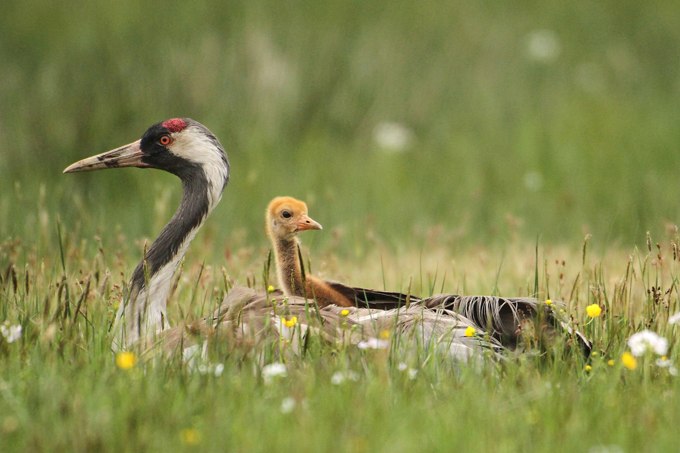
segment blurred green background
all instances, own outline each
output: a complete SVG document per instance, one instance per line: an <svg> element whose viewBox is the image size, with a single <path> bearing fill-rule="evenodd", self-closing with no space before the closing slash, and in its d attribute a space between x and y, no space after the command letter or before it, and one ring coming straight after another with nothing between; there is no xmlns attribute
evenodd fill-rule
<svg viewBox="0 0 680 453"><path fill-rule="evenodd" d="M135 169L62 176L61 172L70 162L136 140L150 124L174 116L189 116L207 125L224 143L232 164L232 178L222 203L208 227L219 241L238 230L250 241L263 242L263 210L271 196L289 194L308 200L311 214L327 227L341 228L356 245L375 233L393 245L408 244L440 227L465 245L507 240L510 235L559 242L579 241L589 232L602 243L643 243L645 231L661 232L680 215L680 5L675 1L414 1L184 1L54 2L43 0L5 0L0 17L0 235L31 240L55 228L57 215L65 228L86 237L118 227L133 237L153 236L173 210L181 188L171 175ZM54 247L53 238L45 238L44 247ZM324 234L317 241L330 241L332 235Z"/></svg>

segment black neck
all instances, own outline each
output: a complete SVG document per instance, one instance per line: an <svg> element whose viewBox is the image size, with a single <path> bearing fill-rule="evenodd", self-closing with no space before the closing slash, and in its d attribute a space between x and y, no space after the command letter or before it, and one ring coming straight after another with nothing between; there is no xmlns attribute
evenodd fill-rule
<svg viewBox="0 0 680 453"><path fill-rule="evenodd" d="M143 260L138 264L133 273L131 281L131 293L134 294L146 286L147 279L150 280L161 268L175 259L181 246L192 231L200 226L207 216L210 208L210 203L208 197L208 182L204 171L200 166L196 165L184 169L178 176L182 179L183 189L183 195L179 207L173 216L147 251Z"/></svg>

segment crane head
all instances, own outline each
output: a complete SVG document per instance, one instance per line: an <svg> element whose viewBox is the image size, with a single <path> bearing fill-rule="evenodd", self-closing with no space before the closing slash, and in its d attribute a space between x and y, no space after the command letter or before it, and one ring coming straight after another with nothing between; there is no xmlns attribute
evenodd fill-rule
<svg viewBox="0 0 680 453"><path fill-rule="evenodd" d="M289 240L296 236L297 232L308 230L321 230L323 226L308 216L307 205L301 201L291 197L276 197L269 204L266 212L267 228L268 233L275 239L285 239Z"/></svg>
<svg viewBox="0 0 680 453"><path fill-rule="evenodd" d="M203 125L189 118L174 118L153 125L143 134L142 138L134 142L100 154L78 161L65 169L64 173L88 171L109 168L132 167L161 169L181 176L184 170L191 167L203 167L206 173L213 167L220 168L228 174L229 164L223 148L215 136Z"/></svg>

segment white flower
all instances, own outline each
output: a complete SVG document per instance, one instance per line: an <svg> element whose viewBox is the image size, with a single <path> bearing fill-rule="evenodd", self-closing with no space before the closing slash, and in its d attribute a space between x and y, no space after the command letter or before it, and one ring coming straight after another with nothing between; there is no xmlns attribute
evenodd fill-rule
<svg viewBox="0 0 680 453"><path fill-rule="evenodd" d="M294 398L290 397L287 397L282 400L280 408L281 413L286 414L291 413L294 409L296 405L296 402Z"/></svg>
<svg viewBox="0 0 680 453"><path fill-rule="evenodd" d="M638 357L644 355L647 350L650 350L657 354L662 356L667 354L668 348L668 341L654 332L648 330L644 330L634 334L628 339L628 345L630 348L633 355Z"/></svg>
<svg viewBox="0 0 680 453"><path fill-rule="evenodd" d="M287 370L285 364L279 362L275 362L262 367L262 376L264 379L265 383L270 383L274 378L287 376Z"/></svg>
<svg viewBox="0 0 680 453"><path fill-rule="evenodd" d="M390 345L390 341L371 337L367 340L359 342L357 345L358 348L363 350L368 349L387 349Z"/></svg>
<svg viewBox="0 0 680 453"><path fill-rule="evenodd" d="M668 323L673 325L676 324L680 324L680 312L678 312L669 317L668 322Z"/></svg>
<svg viewBox="0 0 680 453"><path fill-rule="evenodd" d="M656 360L656 365L662 368L666 368L670 367L672 363L668 358L664 356Z"/></svg>
<svg viewBox="0 0 680 453"><path fill-rule="evenodd" d="M17 324L18 325L12 325L7 321L2 325L0 325L0 332L7 342L8 343L13 343L21 338L22 330L22 326Z"/></svg>
<svg viewBox="0 0 680 453"><path fill-rule="evenodd" d="M340 371L338 371L333 374L331 378L331 383L334 385L338 385L342 384L345 380L346 379L344 373Z"/></svg>
<svg viewBox="0 0 680 453"><path fill-rule="evenodd" d="M526 173L525 173L523 177L523 181L525 188L533 192L538 192L543 186L543 177L541 173L536 171L531 171Z"/></svg>
<svg viewBox="0 0 680 453"><path fill-rule="evenodd" d="M624 451L620 446L613 444L609 445L598 445L591 447L588 451L588 453L623 453Z"/></svg>
<svg viewBox="0 0 680 453"><path fill-rule="evenodd" d="M404 371L408 369L408 365L404 362L400 362L397 367L398 370L400 371Z"/></svg>
<svg viewBox="0 0 680 453"><path fill-rule="evenodd" d="M667 368L670 375L675 376L679 373L677 369L667 357L664 356L656 360L656 365L661 368Z"/></svg>
<svg viewBox="0 0 680 453"><path fill-rule="evenodd" d="M224 370L224 365L221 363L213 363L208 360L208 344L206 340L200 345L194 345L184 348L183 353L183 361L186 365L188 370L192 372L197 372L202 375L212 374L216 377L221 376Z"/></svg>
<svg viewBox="0 0 680 453"><path fill-rule="evenodd" d="M417 369L410 368L408 371L408 373L409 379L413 380L417 377L418 371Z"/></svg>
<svg viewBox="0 0 680 453"><path fill-rule="evenodd" d="M331 378L331 383L334 385L339 385L348 380L356 382L359 378L359 375L355 372L350 370L345 372L341 371L338 371L333 374Z"/></svg>
<svg viewBox="0 0 680 453"><path fill-rule="evenodd" d="M542 30L536 30L530 33L527 37L527 46L526 50L530 59L541 62L550 62L555 60L561 52L561 46L557 34L551 30L544 29Z"/></svg>
<svg viewBox="0 0 680 453"><path fill-rule="evenodd" d="M199 373L203 375L212 374L216 377L220 377L223 373L224 369L224 365L221 363L212 364L214 363L208 363L204 364L200 364L197 368Z"/></svg>
<svg viewBox="0 0 680 453"><path fill-rule="evenodd" d="M409 147L413 139L413 134L410 129L400 123L392 122L384 122L377 124L373 131L373 138L376 144L385 151L394 152L403 152Z"/></svg>

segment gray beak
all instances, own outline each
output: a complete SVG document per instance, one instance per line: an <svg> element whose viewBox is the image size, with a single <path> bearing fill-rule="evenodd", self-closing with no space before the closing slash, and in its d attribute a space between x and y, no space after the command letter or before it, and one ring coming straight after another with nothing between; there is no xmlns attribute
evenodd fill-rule
<svg viewBox="0 0 680 453"><path fill-rule="evenodd" d="M72 164L65 169L62 173L67 173L96 170L108 168L131 167L137 167L144 168L150 166L142 161L143 153L140 147L141 139L127 145L93 156L86 158Z"/></svg>

